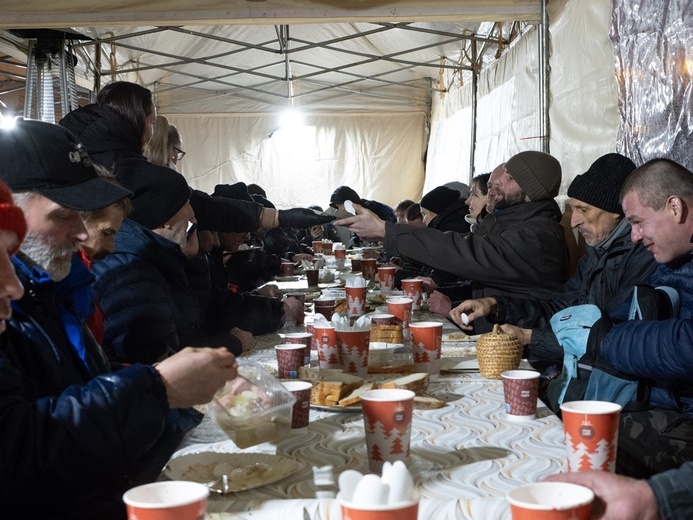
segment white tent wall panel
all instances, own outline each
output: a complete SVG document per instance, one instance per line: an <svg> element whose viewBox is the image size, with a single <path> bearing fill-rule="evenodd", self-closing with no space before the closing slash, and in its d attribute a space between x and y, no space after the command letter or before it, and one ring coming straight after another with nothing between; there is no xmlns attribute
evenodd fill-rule
<svg viewBox="0 0 693 520"><path fill-rule="evenodd" d="M616 140L619 124L613 47L608 36L611 6L609 0L567 0L549 2L551 40L550 113L551 135L550 152L561 161L563 168L562 194L566 192L568 186L575 176L584 172L597 157L616 150ZM475 155L475 174L488 172L520 150L539 149L539 93L536 28L532 28L499 60L480 74L477 125L477 147ZM438 160L439 144L457 139L460 147L466 147L465 140L471 133L471 118L455 118L456 111L467 110L471 105L470 85L453 84L444 100L437 102L434 95L431 122L437 126L431 132L437 137L430 143L426 174L438 180L457 175L457 180L468 182L470 177L468 157L460 156L458 163ZM441 132L452 135L437 136ZM426 186L435 187L426 180Z"/></svg>
<svg viewBox="0 0 693 520"><path fill-rule="evenodd" d="M294 129L279 129L276 115L263 114L167 115L171 123L178 128L183 138L183 147L187 153L179 168L193 187L212 194L217 184L238 182L255 183L266 189L269 198L279 209L317 204L326 209L332 192L337 186L345 184L355 189L360 196L394 205L404 198L421 197L423 182L423 141L425 113L413 113L341 114L305 114L305 126Z"/></svg>
<svg viewBox="0 0 693 520"><path fill-rule="evenodd" d="M618 107L618 95L615 71L615 57L614 48L609 38L611 19L611 0L597 0L587 1L571 0L564 3L566 7L552 14L551 33L553 50L551 60L551 153L561 161L563 172L562 193L566 193L570 183L575 176L584 173L596 158L604 154L617 151L617 139L620 122Z"/></svg>

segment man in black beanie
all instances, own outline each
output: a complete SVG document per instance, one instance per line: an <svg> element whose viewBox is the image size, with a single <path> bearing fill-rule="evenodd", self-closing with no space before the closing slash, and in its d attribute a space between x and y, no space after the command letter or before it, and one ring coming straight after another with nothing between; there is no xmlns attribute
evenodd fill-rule
<svg viewBox="0 0 693 520"><path fill-rule="evenodd" d="M163 168L155 172L123 167L120 172L122 182L135 194L132 200L133 210L115 236L115 252L93 266L93 274L97 277L93 291L105 315L103 348L111 360L123 363L154 363L187 346L223 346L236 355L252 346L252 335L246 331L236 330L206 338L201 331L201 312L197 291L210 292L208 271L205 288L197 286L204 278L192 279L191 261L198 253L197 222L189 200L191 191L183 176L171 169Z"/></svg>
<svg viewBox="0 0 693 520"><path fill-rule="evenodd" d="M584 174L575 177L568 189L569 203L573 210L570 227L578 230L585 240L588 246L573 276L547 299L529 298L522 299L500 296L464 301L449 314L461 325L460 313L465 313L470 321L484 317L494 323L505 324L502 329L518 337L525 348L529 361L549 377L556 376L563 358L563 352L549 324L550 317L561 309L580 304L595 304L607 313L630 299L632 286L646 282L656 266L654 258L640 243L634 244L631 239L631 227L624 217L619 200L621 187L635 166L631 160L617 153L611 153L598 158Z"/></svg>
<svg viewBox="0 0 693 520"><path fill-rule="evenodd" d="M410 259L469 281L465 288L468 298L499 295L547 297L567 279L568 252L561 220L561 211L554 199L558 194L562 175L560 163L551 155L535 151L526 151L518 154L494 170L489 181L489 204L496 207L473 234L443 232L429 228L419 228L382 221L366 209L356 205L357 216L335 221L335 225L348 226L350 230L366 237L384 237L387 253ZM476 332L484 332L491 329L490 324L476 323Z"/></svg>

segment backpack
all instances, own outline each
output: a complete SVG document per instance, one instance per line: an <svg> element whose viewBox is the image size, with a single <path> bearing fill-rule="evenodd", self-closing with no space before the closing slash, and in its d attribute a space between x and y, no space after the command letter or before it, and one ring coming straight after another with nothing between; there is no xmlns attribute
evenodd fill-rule
<svg viewBox="0 0 693 520"><path fill-rule="evenodd" d="M617 403L628 409L646 409L649 396L649 387L648 382L614 370L599 355L599 345L602 339L613 326L614 322L596 306L591 304L585 304L570 307L555 313L550 320L552 329L564 351L563 370L559 377L550 382L547 391L547 398L552 409L558 412L561 403L576 400L599 400ZM648 320L672 318L678 315L680 304L678 292L669 287L634 286L627 319L643 319Z"/></svg>

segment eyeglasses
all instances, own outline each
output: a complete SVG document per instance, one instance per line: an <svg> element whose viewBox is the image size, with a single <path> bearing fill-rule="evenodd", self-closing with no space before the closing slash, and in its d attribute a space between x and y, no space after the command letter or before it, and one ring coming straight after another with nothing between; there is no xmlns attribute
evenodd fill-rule
<svg viewBox="0 0 693 520"><path fill-rule="evenodd" d="M176 159L179 161L183 159L186 154L186 152L174 146L173 145L173 149L177 152Z"/></svg>

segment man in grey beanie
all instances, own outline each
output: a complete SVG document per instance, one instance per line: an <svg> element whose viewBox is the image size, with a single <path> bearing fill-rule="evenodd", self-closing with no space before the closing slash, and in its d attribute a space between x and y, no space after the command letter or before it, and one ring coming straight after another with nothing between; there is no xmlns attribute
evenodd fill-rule
<svg viewBox="0 0 693 520"><path fill-rule="evenodd" d="M472 234L445 233L429 228L419 228L382 221L362 207L356 206L357 216L336 221L335 225L347 226L362 237L385 237L385 248L390 254L404 257L453 274L467 282L467 298L502 295L546 298L567 279L568 252L561 220L561 211L553 199L558 193L562 175L560 163L550 155L540 152L520 152L494 170L489 181L489 202L495 209ZM491 329L490 324L476 322L476 332L484 332Z"/></svg>
<svg viewBox="0 0 693 520"><path fill-rule="evenodd" d="M575 177L568 189L569 203L572 208L571 227L579 231L588 246L575 272L569 280L546 299L499 296L464 301L449 314L461 325L460 313L465 313L470 321L484 317L491 322L503 324L503 330L516 336L525 348L529 361L549 378L558 374L564 354L549 324L550 317L561 309L580 304L595 304L607 313L629 300L633 286L646 282L656 266L654 259L641 243L634 244L631 239L631 228L624 217L619 198L622 185L635 166L631 160L617 153L611 153L598 158L585 173Z"/></svg>

